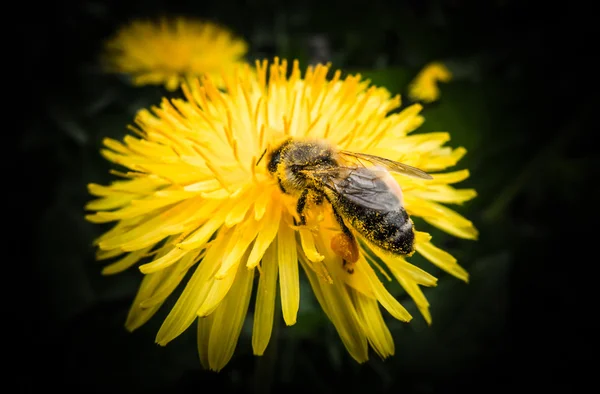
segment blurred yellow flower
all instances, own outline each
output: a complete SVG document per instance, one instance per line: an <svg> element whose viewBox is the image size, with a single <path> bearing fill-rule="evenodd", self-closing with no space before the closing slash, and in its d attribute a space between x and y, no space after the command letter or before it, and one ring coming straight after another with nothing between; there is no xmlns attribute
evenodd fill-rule
<svg viewBox="0 0 600 394"><path fill-rule="evenodd" d="M444 64L437 62L432 62L424 67L410 84L409 87L409 97L414 101L420 101L428 103L439 99L440 93L438 86L438 82L449 82L452 78L452 74Z"/></svg>
<svg viewBox="0 0 600 394"><path fill-rule="evenodd" d="M240 63L244 62L243 58L247 51L246 41L235 37L228 29L213 23L179 17L170 19L164 17L158 21L136 20L120 29L113 37L106 42L104 58L108 71L113 72L130 74L134 85L138 86L152 84L158 85L163 84L170 92L178 89L181 83L190 78L195 78L205 74L209 75L214 83L222 87L222 74L230 73Z"/></svg>
<svg viewBox="0 0 600 394"><path fill-rule="evenodd" d="M299 266L303 268L323 310L334 325L350 355L359 362L367 361L369 345L383 358L394 354L394 343L378 304L399 320L410 321L412 316L388 291L379 277L395 278L412 297L428 324L431 320L428 303L419 286L436 286L436 278L399 257L361 246L353 274L345 270L341 258L331 249L331 241L340 231L329 204L308 206L306 227L295 225L297 199L283 193L262 157L285 137L298 141L308 138L328 141L333 147L386 157L432 172L430 180L393 175L401 186L407 212L455 236L475 240L478 234L471 222L441 203L461 204L477 195L473 189L455 189L452 185L470 176L468 170L438 172L455 165L465 153L465 149L444 146L451 136L445 132L409 134L424 122L417 103L398 113L388 114L400 105L400 97L391 97L387 90L370 86L357 75L342 79L339 70L328 80L329 66L308 67L303 76L295 61L288 76L287 60L257 63L255 73L246 64L225 80L226 91L220 91L209 77L182 86L185 99L163 100L160 107L139 111L132 132L121 141L105 139L103 157L130 170L109 185L89 184L89 193L98 197L85 207L96 212L85 217L93 223L117 222L115 226L96 240L98 259L120 258L104 268L105 275L120 272L149 257L139 268L145 275L127 318L126 327L132 331L148 321L189 271L193 273L155 338L160 345L166 345L196 321L200 359L204 367L220 371L232 357L248 308L256 275L258 283L252 337L253 354L262 355L268 345L272 331L278 282L284 323L295 324L300 301ZM432 244L429 233L415 231L415 250L435 265L466 282L469 276L451 255Z"/></svg>

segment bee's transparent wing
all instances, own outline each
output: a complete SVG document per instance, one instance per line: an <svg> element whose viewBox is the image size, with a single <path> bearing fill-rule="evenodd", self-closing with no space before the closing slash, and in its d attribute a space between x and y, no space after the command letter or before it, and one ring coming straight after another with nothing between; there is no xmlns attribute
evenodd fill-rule
<svg viewBox="0 0 600 394"><path fill-rule="evenodd" d="M335 192L340 199L346 199L359 206L385 212L397 210L400 205L400 201L396 195L390 191L389 187L382 178L380 173L365 167L357 167L355 168L343 168L342 171L345 172L342 176L331 178L327 186Z"/></svg>
<svg viewBox="0 0 600 394"><path fill-rule="evenodd" d="M359 153L347 151L340 151L339 153L342 157L346 156L346 158L351 157L359 160L364 160L376 165L382 166L390 171L422 179L433 179L432 176L421 170L415 167L377 156L363 153Z"/></svg>

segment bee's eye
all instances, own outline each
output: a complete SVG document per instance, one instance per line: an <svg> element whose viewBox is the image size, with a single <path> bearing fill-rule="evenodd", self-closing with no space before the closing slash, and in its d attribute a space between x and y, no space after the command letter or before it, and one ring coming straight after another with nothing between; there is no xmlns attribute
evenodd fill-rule
<svg viewBox="0 0 600 394"><path fill-rule="evenodd" d="M270 159L267 168L270 173L273 173L277 171L277 167L280 161L281 150L276 150L278 151L274 151L270 157Z"/></svg>

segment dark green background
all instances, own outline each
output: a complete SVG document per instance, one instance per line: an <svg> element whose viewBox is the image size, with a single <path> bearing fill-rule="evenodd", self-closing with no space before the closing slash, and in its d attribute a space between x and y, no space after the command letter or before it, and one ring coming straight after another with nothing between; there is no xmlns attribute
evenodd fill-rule
<svg viewBox="0 0 600 394"><path fill-rule="evenodd" d="M309 392L436 393L571 387L583 380L572 371L591 351L580 322L586 318L578 311L587 300L596 258L581 256L593 231L583 227L596 209L598 164L590 132L597 132L593 84L598 75L591 35L596 30L592 12L573 1L560 6L524 6L521 1L431 1L338 3L311 0L292 2L285 7L276 1L97 1L43 4L24 20L25 87L28 112L17 148L25 186L19 188L27 200L28 235L11 247L24 252L16 257L25 274L19 273L18 331L24 335L15 362L21 387L31 390L52 389L96 393L212 392L217 389L241 392L279 392L296 389ZM83 221L83 206L89 198L85 184L109 182L109 165L97 154L103 137L122 138L137 109L158 103L164 93L160 87L132 88L123 77L102 74L96 61L102 43L117 27L134 17L165 14L202 16L224 23L250 42L249 59L277 56L300 59L303 67L314 60L329 60L347 72L360 72L396 93L404 93L407 82L429 61L442 60L454 71L454 82L442 85L442 100L426 107L424 131L451 131L451 146L465 146L469 152L457 168L469 168L473 176L462 185L477 188L480 197L457 210L473 220L482 234L478 242L454 240L433 230L436 242L455 255L472 274L468 286L415 258L415 262L440 277L439 287L424 290L432 305L433 326L428 328L418 314L410 325L389 321L396 343L396 356L382 362L375 354L369 364L357 365L346 353L330 323L325 318L307 286L302 287L302 303L297 326L281 329L265 358L252 357L250 342L250 314L232 362L219 374L201 371L196 351L194 327L163 349L153 342L168 305L147 325L130 335L122 326L141 275L135 268L117 276L101 277L99 263L94 262L91 241L107 228ZM411 312L416 309L398 288L393 289ZM315 49L315 37L328 45L324 53Z"/></svg>

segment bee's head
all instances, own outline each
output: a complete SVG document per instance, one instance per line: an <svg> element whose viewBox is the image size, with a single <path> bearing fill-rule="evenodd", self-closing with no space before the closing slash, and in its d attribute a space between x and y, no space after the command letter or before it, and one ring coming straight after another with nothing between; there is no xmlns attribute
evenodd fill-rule
<svg viewBox="0 0 600 394"><path fill-rule="evenodd" d="M291 139L285 141L277 146L276 148L270 151L267 155L267 167L268 171L272 174L276 172L279 164L281 160L281 154L284 149L291 141Z"/></svg>

